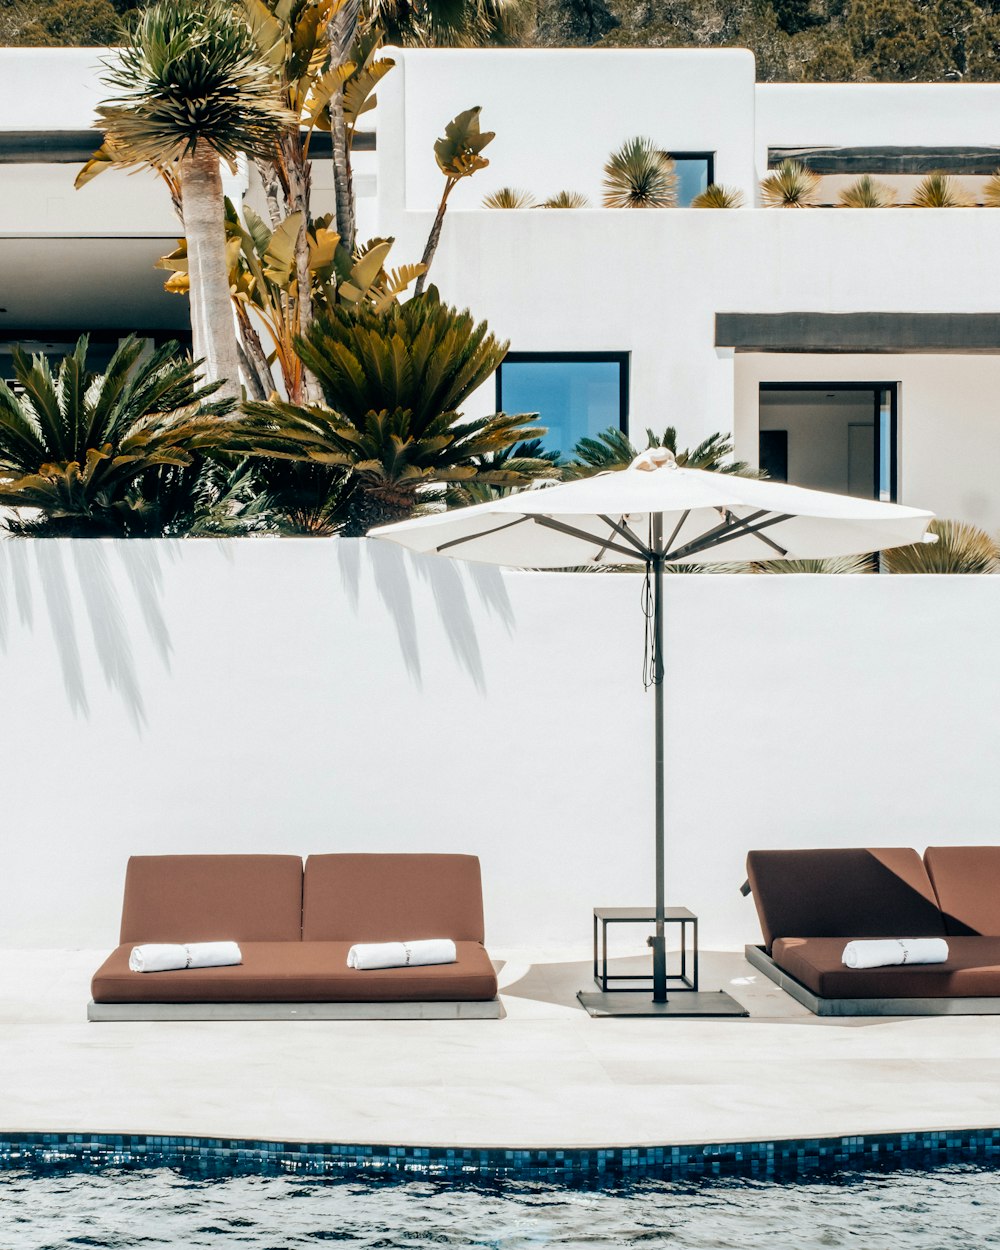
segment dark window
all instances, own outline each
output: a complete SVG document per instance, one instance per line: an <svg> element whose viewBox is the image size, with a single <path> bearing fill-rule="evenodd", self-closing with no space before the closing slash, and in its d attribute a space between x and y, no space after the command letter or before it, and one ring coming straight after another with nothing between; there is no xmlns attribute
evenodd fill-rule
<svg viewBox="0 0 1000 1250"><path fill-rule="evenodd" d="M510 352L496 374L496 401L498 412L539 412L539 424L548 430L542 441L547 449L558 451L563 459L569 458L580 438L595 435L611 426L627 430L629 353L598 352L588 353L536 353Z"/></svg>
<svg viewBox="0 0 1000 1250"><path fill-rule="evenodd" d="M677 178L677 207L689 207L693 199L706 190L707 186L715 181L713 153L671 153L676 168Z"/></svg>

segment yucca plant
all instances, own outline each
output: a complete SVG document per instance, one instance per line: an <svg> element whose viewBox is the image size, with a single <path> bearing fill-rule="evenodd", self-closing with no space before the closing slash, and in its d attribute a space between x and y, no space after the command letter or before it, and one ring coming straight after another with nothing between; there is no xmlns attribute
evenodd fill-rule
<svg viewBox="0 0 1000 1250"><path fill-rule="evenodd" d="M0 382L0 506L40 511L40 517L18 517L7 523L11 532L44 536L122 535L151 532L163 511L144 506L160 474L173 475L196 468L198 454L227 447L230 423L224 419L233 406L231 400L210 400L218 385L200 386L196 364L180 356L177 343L168 343L146 356L144 342L132 335L120 344L102 375L86 367L88 341L85 335L54 371L45 355L28 358L17 348L12 356L17 389ZM189 493L197 488L193 475L172 485ZM160 483L166 492L172 482Z"/></svg>
<svg viewBox="0 0 1000 1250"><path fill-rule="evenodd" d="M760 183L760 192L762 203L767 207L781 207L794 208L809 207L814 203L820 177L798 161L786 159Z"/></svg>
<svg viewBox="0 0 1000 1250"><path fill-rule="evenodd" d="M929 531L937 536L936 543L920 543L887 550L882 553L882 567L886 572L898 574L946 574L954 573L977 574L994 574L1000 571L1000 550L996 541L982 529L965 522L934 519L929 526Z"/></svg>
<svg viewBox="0 0 1000 1250"><path fill-rule="evenodd" d="M293 118L280 98L273 69L241 11L225 0L163 0L140 12L129 30L129 42L111 61L102 81L114 94L96 109L108 153L118 166L144 166L175 171L186 235L191 282L191 316L196 356L204 357L206 377L221 384L220 394L239 398L239 362L236 335L230 307L220 158L234 167L239 155L268 156Z"/></svg>
<svg viewBox="0 0 1000 1250"><path fill-rule="evenodd" d="M691 201L691 207L698 208L727 209L736 209L742 207L744 202L743 194L738 190L716 183L712 183Z"/></svg>
<svg viewBox="0 0 1000 1250"><path fill-rule="evenodd" d="M923 208L952 208L972 206L973 200L955 181L949 174L938 172L931 172L919 183L912 196L911 206Z"/></svg>
<svg viewBox="0 0 1000 1250"><path fill-rule="evenodd" d="M852 208L883 208L895 206L898 197L895 189L884 183L877 180L866 174L841 190L838 196L838 204L843 207Z"/></svg>
<svg viewBox="0 0 1000 1250"><path fill-rule="evenodd" d="M677 198L677 179L675 163L669 155L658 148L652 139L640 136L630 139L616 152L611 155L604 167L603 203L606 208L666 208L675 206Z"/></svg>
<svg viewBox="0 0 1000 1250"><path fill-rule="evenodd" d="M677 450L677 429L669 425L661 436L648 427L646 448L665 447L674 453L678 466L683 467L753 477L762 476L759 472L751 468L747 462L731 460L733 445L730 437L717 432L706 438L694 448ZM563 475L567 480L591 476L597 473L626 469L640 452L622 430L611 427L595 436L582 438L575 446L572 459L563 468Z"/></svg>
<svg viewBox="0 0 1000 1250"><path fill-rule="evenodd" d="M546 209L571 209L586 208L590 206L588 197L582 193L569 190L562 190L547 198L535 207Z"/></svg>
<svg viewBox="0 0 1000 1250"><path fill-rule="evenodd" d="M482 202L483 207L491 209L527 209L536 207L537 202L531 193L518 188L508 187L501 188L485 197Z"/></svg>
<svg viewBox="0 0 1000 1250"><path fill-rule="evenodd" d="M352 310L337 306L317 317L307 337L298 343L303 359L319 379L327 406L302 407L281 402L247 404L242 451L329 466L347 472L349 492L341 511L345 535L363 534L373 525L407 517L425 500L428 486L477 479L499 486L525 485L533 475L510 467L491 468L486 459L536 434L536 416L498 414L474 420L462 420L460 409L470 394L493 374L508 349L470 316L442 303L433 285L422 295L379 314L363 307Z"/></svg>
<svg viewBox="0 0 1000 1250"><path fill-rule="evenodd" d="M986 180L983 190L983 198L984 206L991 207L1000 207L1000 169L998 169L990 178Z"/></svg>

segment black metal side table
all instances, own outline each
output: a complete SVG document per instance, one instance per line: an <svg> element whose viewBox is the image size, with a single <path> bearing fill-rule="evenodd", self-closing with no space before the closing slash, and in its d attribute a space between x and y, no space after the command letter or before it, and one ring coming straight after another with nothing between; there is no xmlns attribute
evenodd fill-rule
<svg viewBox="0 0 1000 1250"><path fill-rule="evenodd" d="M606 994L611 982L631 981L638 984L617 987L618 992L649 992L653 980L652 975L608 974L608 926L619 923L655 923L655 909L651 907L630 908L626 907L595 907L593 925L593 970L595 983ZM668 989L682 993L698 991L698 917L684 907L668 907L665 911L665 923L679 925L681 935L680 958L680 973L667 976ZM690 952L687 932L690 927Z"/></svg>

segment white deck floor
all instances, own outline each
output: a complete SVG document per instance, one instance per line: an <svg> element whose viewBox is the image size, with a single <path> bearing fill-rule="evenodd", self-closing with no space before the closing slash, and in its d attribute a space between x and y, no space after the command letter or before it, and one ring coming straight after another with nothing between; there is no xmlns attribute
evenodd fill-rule
<svg viewBox="0 0 1000 1250"><path fill-rule="evenodd" d="M1000 1125L1000 1021L995 1017L819 1021L750 969L740 955L703 953L703 988L726 988L752 1011L750 1020L592 1020L575 1004L575 991L588 985L589 965L556 956L497 950L506 1018L501 1021L88 1024L84 1017L90 975L103 956L96 952L9 951L0 959L0 1131L126 1132L364 1144L502 1146L519 1147L674 1144L968 1127Z"/></svg>

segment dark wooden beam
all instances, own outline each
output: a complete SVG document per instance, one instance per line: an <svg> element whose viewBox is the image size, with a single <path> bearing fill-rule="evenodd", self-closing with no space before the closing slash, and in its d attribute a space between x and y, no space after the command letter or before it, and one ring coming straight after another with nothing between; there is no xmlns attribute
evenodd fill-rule
<svg viewBox="0 0 1000 1250"><path fill-rule="evenodd" d="M858 147L775 147L768 150L768 164L772 169L786 159L796 159L818 174L923 174L936 171L959 175L988 175L1000 168L1000 147L900 147L880 146Z"/></svg>
<svg viewBox="0 0 1000 1250"><path fill-rule="evenodd" d="M771 313L719 313L715 317L715 345L741 352L828 353L955 353L959 354L1000 353L1000 313L917 313L883 312L829 313L799 312Z"/></svg>

